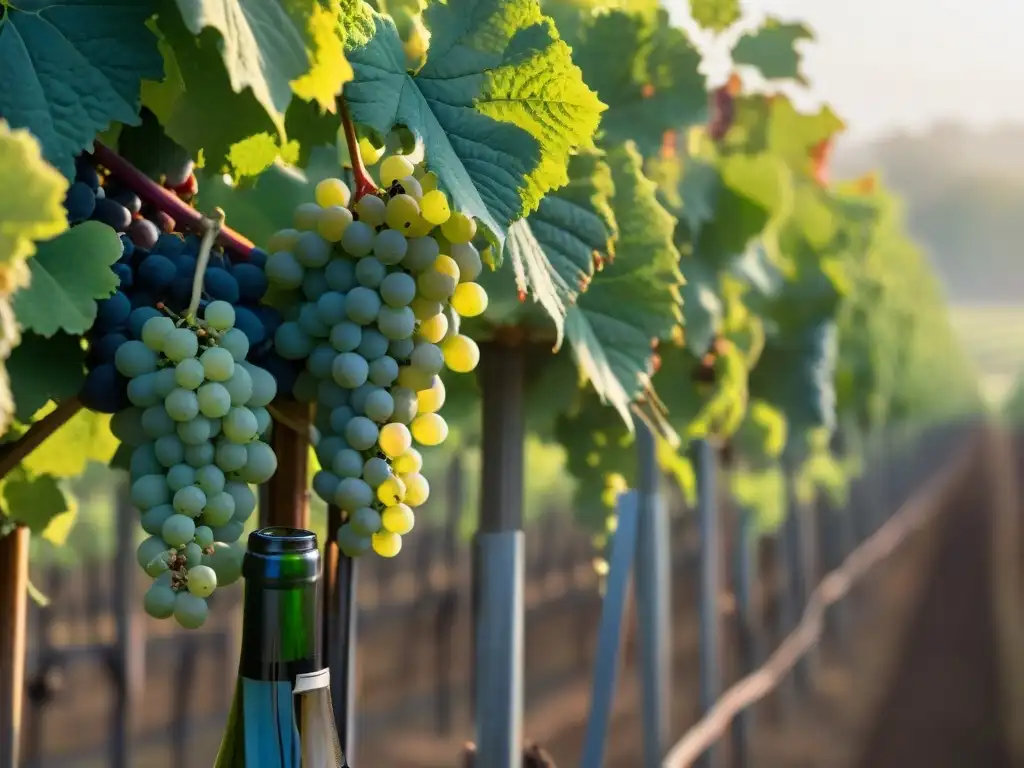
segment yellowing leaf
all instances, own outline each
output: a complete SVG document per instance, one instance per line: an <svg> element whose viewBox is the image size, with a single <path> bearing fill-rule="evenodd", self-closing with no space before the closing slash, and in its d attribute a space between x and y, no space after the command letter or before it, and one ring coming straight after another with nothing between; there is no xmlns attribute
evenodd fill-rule
<svg viewBox="0 0 1024 768"><path fill-rule="evenodd" d="M278 140L266 132L257 134L232 145L228 155L228 160L237 176L258 176L272 166L279 154Z"/></svg>
<svg viewBox="0 0 1024 768"><path fill-rule="evenodd" d="M332 3L331 11L318 4L314 6L309 22L308 31L312 45L307 50L310 68L307 73L291 81L291 86L294 93L305 101L314 101L325 111L334 113L335 102L341 83L351 80L354 75L351 66L344 56L343 44L338 34L338 18L337 3Z"/></svg>
<svg viewBox="0 0 1024 768"><path fill-rule="evenodd" d="M57 236L67 228L67 221L63 206L63 200L69 184L60 173L43 159L39 143L26 129L11 130L5 121L0 120L0 178L4 180L0 190L0 264L8 269L33 255L36 249L33 241L48 239ZM13 287L5 276L0 276L0 292L9 294Z"/></svg>
<svg viewBox="0 0 1024 768"><path fill-rule="evenodd" d="M73 512L73 506L54 477L50 475L33 476L22 468L17 468L3 480L0 489L3 500L3 509L7 517L28 527L33 533L45 535L55 518ZM65 537L70 527L66 519L62 524L58 524L51 534L59 545L62 533Z"/></svg>
<svg viewBox="0 0 1024 768"><path fill-rule="evenodd" d="M23 460L22 465L35 475L52 475L56 477L73 477L82 473L90 460L105 464L110 461L118 446L117 440L111 434L109 425L110 417L83 409L69 420ZM39 416L44 415L52 408L52 404L41 410Z"/></svg>
<svg viewBox="0 0 1024 768"><path fill-rule="evenodd" d="M338 93L351 72L340 55L339 5L336 1L327 7L317 0L292 0L286 3L270 0L176 0L182 20L193 36L199 36L207 28L213 29L221 38L217 47L232 89L236 94L250 88L258 102L283 134L285 113L294 93L307 100L313 98L322 105ZM179 62L189 51L175 50Z"/></svg>

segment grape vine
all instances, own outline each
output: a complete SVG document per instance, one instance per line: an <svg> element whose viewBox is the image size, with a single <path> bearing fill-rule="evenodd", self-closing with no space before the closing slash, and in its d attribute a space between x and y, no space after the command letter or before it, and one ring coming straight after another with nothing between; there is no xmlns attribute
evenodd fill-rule
<svg viewBox="0 0 1024 768"><path fill-rule="evenodd" d="M442 444L449 428L440 413L447 393L439 375L444 367L455 373L470 373L477 365L480 353L474 341L460 332L462 318L480 316L487 308L487 292L475 282L483 263L472 242L477 228L473 218L450 208L447 196L437 186L437 176L398 153L379 161L379 189L359 160L354 165L355 195L341 179L329 178L317 183L313 200L295 209L292 227L278 231L268 244L267 277L281 293L277 300L296 319L283 322L273 336L276 350L284 359L305 362L292 387L296 399L316 402L320 470L313 480L313 490L327 503L337 505L348 517L339 533L339 546L349 557L372 551L391 558L401 550L401 536L413 530L413 509L427 501L430 484L420 472L423 459L412 443L430 447ZM358 158L354 129L346 119L347 141Z"/></svg>
<svg viewBox="0 0 1024 768"><path fill-rule="evenodd" d="M615 497L636 480L635 429L653 430L663 471L691 493L693 475L684 450L690 438L708 437L731 451L733 494L767 526L778 520L784 463L811 489L841 491L848 468L831 450L832 437L974 408L979 401L924 260L905 234L892 197L872 178L835 183L828 176L829 150L844 124L829 108L802 113L785 93L806 84L799 44L811 31L770 18L736 38L728 80L708 83L701 47L654 2L597 6L576 0L419 0L265 3L140 0L130 8L42 3L30 13L10 3L0 18L0 35L46 19L46 33L21 35L27 55L4 61L4 82L38 82L39 104L0 92L0 165L10 193L0 202L0 428L0 515L58 543L74 506L61 485L93 459L127 470L146 539L138 562L155 581L145 600L149 613L199 627L211 592L238 579L242 533L255 507L255 486L272 480L277 460L268 443L294 403L313 409L313 429L293 424L320 461L311 489L345 516L337 539L344 553L396 556L430 490L420 450L440 445L451 427L465 447L475 441L478 345L528 347L528 425L535 438L563 446L579 493L579 513L602 544L614 527ZM737 2L695 2L693 20L716 35L743 21Z"/></svg>

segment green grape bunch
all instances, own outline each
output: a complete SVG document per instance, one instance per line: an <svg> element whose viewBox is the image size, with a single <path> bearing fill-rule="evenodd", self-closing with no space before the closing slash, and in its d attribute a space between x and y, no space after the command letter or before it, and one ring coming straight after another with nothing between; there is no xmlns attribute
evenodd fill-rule
<svg viewBox="0 0 1024 768"><path fill-rule="evenodd" d="M240 579L243 552L238 542L258 502L251 485L267 482L277 469L277 459L270 445L261 440L272 426L268 407L278 391L273 375L245 360L249 342L235 326L235 310L228 302L214 301L206 306L203 321L167 316L151 317L142 328L141 340L129 340L116 351L115 366L128 380L128 397L132 406L113 415L110 428L121 442L133 448L130 461L131 499L140 512L142 529L149 535L136 550L139 564L155 581L144 597L144 609L154 618L174 618L184 627L194 629L204 624L208 611L207 598L217 589Z"/></svg>
<svg viewBox="0 0 1024 768"><path fill-rule="evenodd" d="M271 237L265 271L287 319L275 330L274 347L281 357L306 364L292 392L298 399L316 403L317 453L322 469L314 477L313 490L323 501L340 507L346 518L338 534L340 549L350 557L373 551L383 557L394 557L414 524L414 509L427 501L430 485L422 473L422 456L413 444L432 448L447 438L448 425L438 412L446 400L441 370L467 374L476 368L480 354L475 341L460 332L461 318L481 315L488 305L487 293L475 280L482 271L482 257L472 242L477 232L474 218L452 210L434 175L399 153L385 157L378 166L382 191L353 201L349 188L339 179L325 179L316 186L315 201L297 206L292 226Z"/></svg>

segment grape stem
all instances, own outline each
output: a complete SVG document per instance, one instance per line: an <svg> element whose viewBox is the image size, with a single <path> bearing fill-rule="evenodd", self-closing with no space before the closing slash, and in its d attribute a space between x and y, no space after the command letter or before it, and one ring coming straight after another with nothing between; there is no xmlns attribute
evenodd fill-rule
<svg viewBox="0 0 1024 768"><path fill-rule="evenodd" d="M354 188L352 200L353 204L368 194L376 195L379 190L369 174L361 157L356 129L349 110L347 103L343 97L339 96L337 100L338 110L340 114L346 142L352 165Z"/></svg>
<svg viewBox="0 0 1024 768"><path fill-rule="evenodd" d="M0 478L4 477L54 433L83 408L82 404L76 396L64 400L51 412L30 426L28 430L18 438L0 448Z"/></svg>
<svg viewBox="0 0 1024 768"><path fill-rule="evenodd" d="M181 200L171 191L164 188L136 168L116 152L98 141L95 141L92 156L98 163L106 168L120 181L145 202L170 215L179 228L187 228L199 234L205 234L204 215ZM221 226L216 241L225 248L247 260L255 245L250 240L226 226Z"/></svg>
<svg viewBox="0 0 1024 768"><path fill-rule="evenodd" d="M203 216L202 220L203 228L203 233L197 260L196 270L194 274L191 298L186 317L194 321L197 314L204 284L205 274L209 262L210 252L215 240L223 227L225 218L224 211L217 207L212 217Z"/></svg>

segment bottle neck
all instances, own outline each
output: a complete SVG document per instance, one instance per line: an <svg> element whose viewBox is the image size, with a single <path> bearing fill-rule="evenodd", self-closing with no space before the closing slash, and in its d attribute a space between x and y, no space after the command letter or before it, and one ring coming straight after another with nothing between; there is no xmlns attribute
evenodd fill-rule
<svg viewBox="0 0 1024 768"><path fill-rule="evenodd" d="M242 643L239 675L250 680L294 682L298 674L314 672L322 668L318 607L319 561L300 556L271 559L250 557L247 557L247 570L244 594Z"/></svg>

